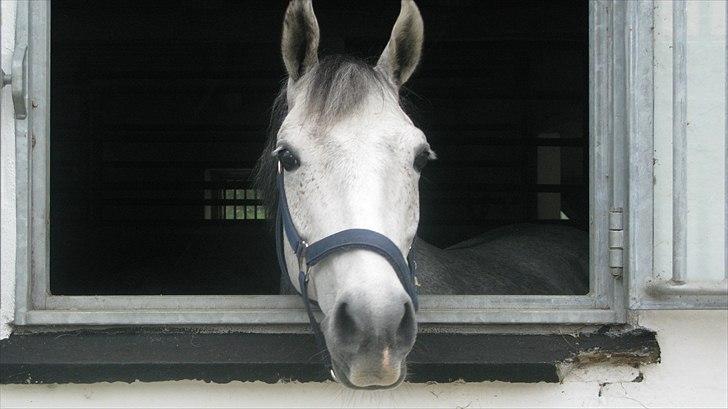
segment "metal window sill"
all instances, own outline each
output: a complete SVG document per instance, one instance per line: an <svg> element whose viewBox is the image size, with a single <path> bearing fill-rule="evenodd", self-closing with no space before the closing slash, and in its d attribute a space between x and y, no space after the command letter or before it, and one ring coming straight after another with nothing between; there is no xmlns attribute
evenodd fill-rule
<svg viewBox="0 0 728 409"><path fill-rule="evenodd" d="M196 379L209 382L252 381L276 382L284 381L318 382L328 380L328 372L317 360L314 340L310 334L278 333L206 333L199 330L152 327L138 328L122 328L53 332L17 333L0 342L0 384L121 382ZM578 335L550 334L491 334L421 333L408 360L410 382L492 381L527 382L559 382L557 367L559 363L577 361L585 353L593 363L595 354L607 360L619 357L620 361L636 364L659 361L659 349L653 332L643 330L617 331L604 327L595 333Z"/></svg>

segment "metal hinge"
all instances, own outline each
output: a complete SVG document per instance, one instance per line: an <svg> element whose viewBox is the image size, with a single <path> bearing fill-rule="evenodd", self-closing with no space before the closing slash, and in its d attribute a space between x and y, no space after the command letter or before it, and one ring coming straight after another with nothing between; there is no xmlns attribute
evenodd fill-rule
<svg viewBox="0 0 728 409"><path fill-rule="evenodd" d="M610 271L614 277L621 277L623 272L624 260L624 242L623 219L623 208L614 208L609 211L608 253Z"/></svg>
<svg viewBox="0 0 728 409"><path fill-rule="evenodd" d="M28 86L27 82L28 78L28 69L27 58L28 54L26 45L17 45L13 54L11 66L12 73L8 74L0 70L0 75L2 79L2 87L10 84L15 114L15 119L25 119L27 116L27 104Z"/></svg>

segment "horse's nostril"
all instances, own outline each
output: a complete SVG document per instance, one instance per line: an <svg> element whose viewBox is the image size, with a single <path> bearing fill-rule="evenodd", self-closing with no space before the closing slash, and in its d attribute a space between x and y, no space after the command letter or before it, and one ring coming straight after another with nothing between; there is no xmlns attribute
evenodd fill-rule
<svg viewBox="0 0 728 409"><path fill-rule="evenodd" d="M344 338L351 337L356 331L357 327L348 305L346 302L343 302L338 305L335 315L335 327L338 331L340 336Z"/></svg>

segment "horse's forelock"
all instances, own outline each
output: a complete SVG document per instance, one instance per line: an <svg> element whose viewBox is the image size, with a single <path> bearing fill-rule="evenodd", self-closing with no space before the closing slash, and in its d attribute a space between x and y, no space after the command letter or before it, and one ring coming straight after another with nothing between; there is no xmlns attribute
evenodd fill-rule
<svg viewBox="0 0 728 409"><path fill-rule="evenodd" d="M396 92L383 75L363 60L341 55L334 55L323 58L302 81L301 85L305 94L305 111L307 115L317 122L326 125L354 112L370 95L377 93L383 97L392 96L396 97Z"/></svg>

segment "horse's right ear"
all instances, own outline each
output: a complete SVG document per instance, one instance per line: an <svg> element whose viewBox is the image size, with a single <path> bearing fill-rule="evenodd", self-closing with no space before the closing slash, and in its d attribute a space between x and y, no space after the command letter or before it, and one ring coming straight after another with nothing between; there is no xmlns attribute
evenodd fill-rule
<svg viewBox="0 0 728 409"><path fill-rule="evenodd" d="M398 88L404 84L414 71L421 57L424 37L424 24L419 9L413 0L401 0L401 9L392 31L390 39L378 61L376 68L385 74L390 81Z"/></svg>
<svg viewBox="0 0 728 409"><path fill-rule="evenodd" d="M290 79L296 81L318 62L319 28L311 0L291 0L289 4L284 17L281 47L283 60Z"/></svg>

